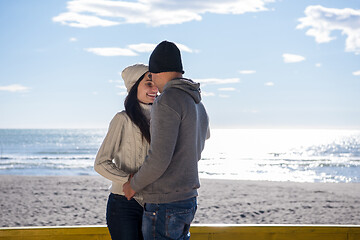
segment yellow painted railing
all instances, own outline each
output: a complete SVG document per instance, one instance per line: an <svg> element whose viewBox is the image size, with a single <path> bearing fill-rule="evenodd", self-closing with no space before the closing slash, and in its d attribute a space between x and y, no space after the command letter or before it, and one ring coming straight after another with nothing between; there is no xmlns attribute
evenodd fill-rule
<svg viewBox="0 0 360 240"><path fill-rule="evenodd" d="M360 240L360 225L199 225L193 224L190 231L192 240L239 240L243 239L256 240ZM47 240L64 240L62 239L70 240L74 239L79 240L111 240L106 226L67 226L65 227L29 227L7 228L0 228L0 240Z"/></svg>

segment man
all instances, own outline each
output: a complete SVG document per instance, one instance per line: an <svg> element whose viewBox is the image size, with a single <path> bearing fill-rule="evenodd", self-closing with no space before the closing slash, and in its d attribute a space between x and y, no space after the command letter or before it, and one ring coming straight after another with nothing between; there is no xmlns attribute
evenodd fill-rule
<svg viewBox="0 0 360 240"><path fill-rule="evenodd" d="M200 186L198 174L198 161L201 157L201 153L204 147L205 139L209 138L209 122L207 114L201 100L199 84L182 77L183 69L180 52L175 44L164 40L153 51L149 60L149 70L153 81L161 93L154 102L151 113L151 121L150 126L151 140L149 153L142 167L124 186L125 196L130 200L136 192L141 192L144 198L145 208L142 228L144 239L190 239L189 229L197 207L197 190Z"/></svg>

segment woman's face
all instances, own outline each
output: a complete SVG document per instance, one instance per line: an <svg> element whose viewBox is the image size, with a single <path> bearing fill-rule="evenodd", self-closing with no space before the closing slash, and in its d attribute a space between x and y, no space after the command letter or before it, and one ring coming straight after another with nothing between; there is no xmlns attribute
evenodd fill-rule
<svg viewBox="0 0 360 240"><path fill-rule="evenodd" d="M152 81L148 76L148 71L140 82L138 86L137 93L137 100L141 102L147 104L153 103L157 95L158 91L158 89Z"/></svg>

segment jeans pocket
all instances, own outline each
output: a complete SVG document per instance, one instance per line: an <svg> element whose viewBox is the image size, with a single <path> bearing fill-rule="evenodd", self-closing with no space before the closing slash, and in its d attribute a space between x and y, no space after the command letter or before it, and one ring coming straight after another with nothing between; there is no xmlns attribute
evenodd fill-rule
<svg viewBox="0 0 360 240"><path fill-rule="evenodd" d="M195 208L193 207L189 209L170 209L166 211L166 218L165 222L166 234L167 237L173 239L188 239L189 237L189 233L190 225L194 217L195 212Z"/></svg>
<svg viewBox="0 0 360 240"><path fill-rule="evenodd" d="M142 230L144 238L145 239L155 239L155 235L157 218L157 214L156 210L151 209L147 209L146 206L148 204L145 204L143 216L142 226Z"/></svg>

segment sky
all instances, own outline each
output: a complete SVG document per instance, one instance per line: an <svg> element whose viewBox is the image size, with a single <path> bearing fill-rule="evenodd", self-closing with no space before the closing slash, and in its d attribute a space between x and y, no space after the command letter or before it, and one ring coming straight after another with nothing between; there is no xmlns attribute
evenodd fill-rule
<svg viewBox="0 0 360 240"><path fill-rule="evenodd" d="M185 72L184 77L201 83L202 100L207 110L212 128L321 128L360 129L360 0L354 0L191 0L127 0L122 1L104 0L51 0L1 0L0 5L0 128L106 128L114 115L124 109L123 104L126 92L120 72L127 66L137 63L148 63L149 56L157 44L164 40L172 41L180 48Z"/></svg>

